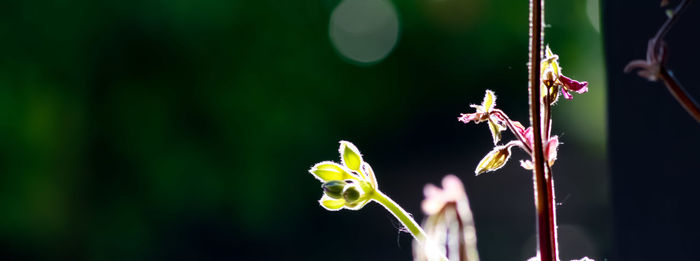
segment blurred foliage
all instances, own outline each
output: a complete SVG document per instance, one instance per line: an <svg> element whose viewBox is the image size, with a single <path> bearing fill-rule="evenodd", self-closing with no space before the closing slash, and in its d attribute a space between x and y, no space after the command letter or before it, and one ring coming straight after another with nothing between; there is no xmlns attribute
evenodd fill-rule
<svg viewBox="0 0 700 261"><path fill-rule="evenodd" d="M158 259L209 260L276 259L325 260L329 251L344 250L340 242L361 240L375 255L371 259L411 257L407 235L398 238L390 218L379 207L359 212L325 213L316 201L320 194L317 182L305 171L315 162L336 157L337 140L348 139L362 147L388 194L417 216L423 183L435 182L450 171L464 179L474 207L480 249L485 260L525 259L535 252L524 245L535 229L529 176L513 166L497 176L472 177L471 170L487 150L490 139L484 126L462 126L455 119L471 103L478 103L486 87L499 94L499 105L517 120L526 121L527 1L442 0L394 1L401 27L398 44L385 60L369 67L346 63L333 48L328 37L328 17L339 0L263 1L41 1L25 0L0 3L0 166L0 256L15 260L151 260ZM590 82L590 92L557 106L555 132L563 134L563 154L571 152L572 158L561 157L562 176L568 164L584 164L582 171L598 171L584 182L562 180L561 193L576 193L572 209L561 210L560 223L573 222L587 228L600 256L609 253L607 227L585 213L595 210L606 214L607 202L604 151L605 138L603 65L600 36L588 20L585 0L547 2L547 41L560 56L565 74ZM497 196L507 187L516 185L523 192ZM357 231L352 227L369 223L374 231ZM332 245L319 251L313 246L321 241ZM515 198L519 208L503 205Z"/></svg>

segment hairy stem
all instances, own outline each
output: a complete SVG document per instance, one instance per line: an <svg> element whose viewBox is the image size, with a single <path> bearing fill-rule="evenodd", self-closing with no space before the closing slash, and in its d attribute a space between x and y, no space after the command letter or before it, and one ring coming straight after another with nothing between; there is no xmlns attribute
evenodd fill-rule
<svg viewBox="0 0 700 261"><path fill-rule="evenodd" d="M555 194L554 188L553 173L551 168L547 162L545 162L546 168L546 176L547 200L547 212L549 216L547 225L549 230L548 239L552 244L552 249L554 260L559 260L558 254L557 235L556 207Z"/></svg>
<svg viewBox="0 0 700 261"><path fill-rule="evenodd" d="M413 219L411 215L402 208L394 201L386 195L379 191L375 191L372 195L371 198L383 206L397 218L408 230L417 241L421 242L425 242L427 237L424 231L417 222Z"/></svg>
<svg viewBox="0 0 700 261"><path fill-rule="evenodd" d="M532 152L532 149L525 138L517 131L516 130L513 124L511 119L502 111L498 109L494 109L493 112L498 115L504 119L508 128L514 135L523 145L523 149L529 154L533 153Z"/></svg>
<svg viewBox="0 0 700 261"><path fill-rule="evenodd" d="M409 213L402 208L394 201L390 197L377 190L371 195L371 199L375 201L381 205L386 209L394 216L399 220L415 239L419 244L423 245L427 243L428 239L426 234L420 226L413 218L410 213ZM440 259L447 261L448 259L444 256Z"/></svg>
<svg viewBox="0 0 700 261"><path fill-rule="evenodd" d="M551 261L558 260L557 255L554 214L553 201L552 188L550 188L547 176L545 172L545 163L543 149L541 109L541 100L540 78L544 19L543 12L544 0L530 0L530 22L529 65L530 113L531 125L533 129L533 137L532 160L534 164L534 178L535 202L537 213L537 223L539 256L541 261Z"/></svg>

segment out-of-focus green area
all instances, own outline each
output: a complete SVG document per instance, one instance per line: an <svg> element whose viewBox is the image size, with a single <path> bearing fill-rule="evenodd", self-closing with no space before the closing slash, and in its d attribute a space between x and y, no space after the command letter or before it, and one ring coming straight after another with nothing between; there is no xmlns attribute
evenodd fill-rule
<svg viewBox="0 0 700 261"><path fill-rule="evenodd" d="M330 36L331 16L340 0L259 1L20 1L0 3L0 247L9 260L149 260L160 259L215 260L270 259L328 260L329 252L347 250L342 243L362 240L373 258L410 258L410 243L404 234L399 241L392 219L376 206L353 212L328 213L317 205L321 185L305 171L321 160L337 160L337 140L352 140L376 170L381 188L418 217L423 184L439 181L444 174L454 173L464 180L473 203L479 236L479 247L485 260L507 260L530 257L535 215L528 173L517 168L517 157L503 173L473 178L473 167L490 148L487 126L463 126L455 120L459 113L469 111L468 103L479 103L485 88L497 92L499 106L521 122L527 122L527 1L497 0L427 0L386 2L395 11L399 29L394 44L384 58L368 64L353 62L334 46ZM606 213L604 71L596 0L547 2L547 42L559 56L566 75L590 82L590 93L576 96L573 102L561 100L556 110L555 129L564 143L556 171L561 173L560 197L570 196L573 207L561 207L560 224L572 223L594 254L609 254L609 234L590 212ZM597 172L566 176L570 169L582 164ZM341 259L363 256L350 250ZM521 194L507 192L517 186ZM360 11L356 19L368 19ZM518 202L516 207L503 204Z"/></svg>

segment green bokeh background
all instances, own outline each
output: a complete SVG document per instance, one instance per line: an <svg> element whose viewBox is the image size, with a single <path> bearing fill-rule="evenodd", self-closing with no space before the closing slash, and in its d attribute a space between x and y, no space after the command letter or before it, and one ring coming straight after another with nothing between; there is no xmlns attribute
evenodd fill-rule
<svg viewBox="0 0 700 261"><path fill-rule="evenodd" d="M420 219L421 186L454 172L466 183L476 218L480 249L484 260L523 260L534 255L534 214L530 176L515 163L526 155L517 153L508 168L492 175L473 177L473 167L490 148L487 126L463 126L455 120L459 113L469 111L468 104L480 102L484 89L494 90L499 96L498 105L515 119L527 121L527 1L497 0L440 0L392 1L400 20L399 42L385 59L373 65L354 65L333 48L328 33L330 15L340 0L258 1L41 1L23 0L0 3L0 173L0 255L12 260L275 260L358 259L410 259L410 236L397 234L397 225L379 206L369 206L358 212L329 213L317 206L321 185L305 171L316 162L337 159L337 140L353 141L374 167L383 190ZM565 75L590 82L590 92L556 106L554 132L560 134L563 142L557 167L557 196L566 202L559 212L560 223L578 231L587 247L562 243L562 258L582 257L580 248L601 259L611 254L605 150L605 103L604 68L598 24L598 3L592 0L548 1L546 41L560 56ZM366 245L358 250L348 244Z"/></svg>

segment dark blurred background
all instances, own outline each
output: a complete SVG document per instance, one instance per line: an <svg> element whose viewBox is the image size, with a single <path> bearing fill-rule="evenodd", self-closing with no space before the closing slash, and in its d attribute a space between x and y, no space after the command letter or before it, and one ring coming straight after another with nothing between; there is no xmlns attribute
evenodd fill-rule
<svg viewBox="0 0 700 261"><path fill-rule="evenodd" d="M525 260L535 254L535 220L531 174L517 166L526 153L516 152L505 169L475 178L472 170L492 146L487 125L463 125L456 120L460 112L470 112L469 103L480 103L485 89L496 91L499 106L514 119L527 123L527 79L528 1L498 0L419 0L185 1L19 1L0 2L0 253L5 260L411 260L411 238L383 208L373 203L358 211L327 212L318 205L321 184L306 171L316 162L338 159L338 140L354 141L377 174L381 189L421 220L422 187L427 183L438 183L445 174L454 173L465 182L475 216L479 249L483 260ZM607 170L606 90L598 0L547 1L547 42L559 56L566 75L590 82L590 92L557 104L553 131L563 143L555 166L561 258L565 260L587 256L602 260L614 256L610 189ZM638 45L634 58L643 57L644 40ZM663 21L661 10L654 18Z"/></svg>
<svg viewBox="0 0 700 261"><path fill-rule="evenodd" d="M700 153L700 125L691 118L661 83L649 82L633 74L622 74L622 69L631 60L645 58L648 40L653 36L667 18L657 1L640 2L626 1L606 1L604 7L605 43L609 90L609 158L611 173L611 186L614 214L615 251L619 260L699 260L698 254L699 234L698 185L700 181ZM690 94L697 100L700 96L700 85L695 78L698 74L700 56L699 47L700 4L694 1L666 36L668 47L667 65ZM674 5L681 1L669 1Z"/></svg>

